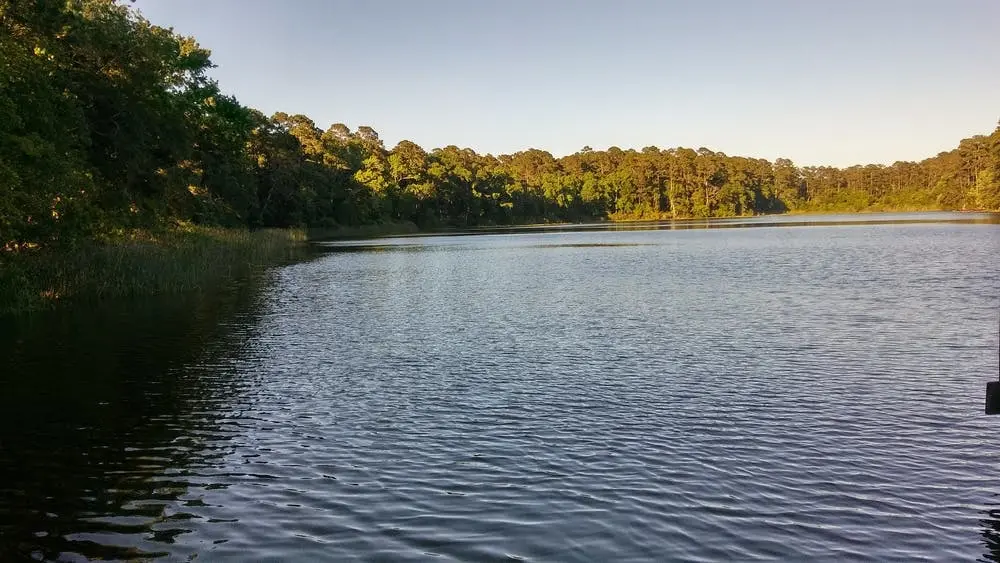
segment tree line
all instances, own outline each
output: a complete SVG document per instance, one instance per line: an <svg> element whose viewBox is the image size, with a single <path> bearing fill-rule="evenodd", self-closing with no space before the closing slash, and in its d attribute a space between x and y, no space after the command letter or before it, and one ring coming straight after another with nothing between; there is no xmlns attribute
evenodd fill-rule
<svg viewBox="0 0 1000 563"><path fill-rule="evenodd" d="M408 221L423 227L496 225L551 221L724 217L794 211L855 211L885 209L1000 209L1000 129L960 141L958 148L921 161L847 167L797 166L790 161L731 156L704 148L583 149L560 159L538 148L496 156L454 146L426 150L408 140L388 149L372 127L335 124L324 130L306 116L278 113L268 117L225 94L206 73L212 66L209 52L194 40L146 21L130 5L114 0L0 0L0 249L65 245L111 232L162 227L180 221L242 228L351 226Z"/></svg>

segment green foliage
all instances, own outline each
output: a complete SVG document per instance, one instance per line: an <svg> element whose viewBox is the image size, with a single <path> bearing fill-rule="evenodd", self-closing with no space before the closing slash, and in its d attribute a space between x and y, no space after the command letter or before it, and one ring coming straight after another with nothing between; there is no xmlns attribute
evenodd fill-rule
<svg viewBox="0 0 1000 563"><path fill-rule="evenodd" d="M418 225L422 228L604 219L654 219L737 216L792 211L853 211L903 209L1000 209L1000 131L963 140L956 149L920 162L898 162L890 166L798 167L785 158L774 161L730 156L703 148L585 149L559 159L537 148L496 157L453 146L428 151L407 140L388 151L373 127L335 124L323 132L308 116L277 113L268 117L223 94L206 73L211 67L210 53L195 41L144 20L128 4L113 0L0 0L0 246L9 255L41 248L85 245L108 233L137 228L155 231L177 222L251 229L301 227L346 232L373 225Z"/></svg>

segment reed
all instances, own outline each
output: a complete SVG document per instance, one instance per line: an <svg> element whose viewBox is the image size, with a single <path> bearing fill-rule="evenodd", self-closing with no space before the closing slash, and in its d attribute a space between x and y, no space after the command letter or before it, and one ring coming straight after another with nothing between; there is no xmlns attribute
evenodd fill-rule
<svg viewBox="0 0 1000 563"><path fill-rule="evenodd" d="M263 230L253 232L242 230L179 225L159 232L133 231L110 233L100 239L62 249L37 249L0 255L0 313L17 313L47 308L65 300L98 300L112 298L175 293L208 289L228 280L292 258L305 247L306 233L295 230Z"/></svg>

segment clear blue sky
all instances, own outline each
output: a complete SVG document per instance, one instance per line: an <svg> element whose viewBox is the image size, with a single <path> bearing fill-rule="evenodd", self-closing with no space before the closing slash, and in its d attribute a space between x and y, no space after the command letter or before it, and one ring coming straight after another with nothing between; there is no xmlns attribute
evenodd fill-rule
<svg viewBox="0 0 1000 563"><path fill-rule="evenodd" d="M732 155L792 159L799 165L877 163L921 159L955 147L961 138L992 131L1000 117L1000 0L491 0L137 0L135 5L152 22L195 37L213 52L214 74L225 91L268 114L278 111L307 114L322 128L337 122L375 127L388 147L406 138L428 149L453 144L495 154L536 147L560 156L584 147L703 146Z"/></svg>

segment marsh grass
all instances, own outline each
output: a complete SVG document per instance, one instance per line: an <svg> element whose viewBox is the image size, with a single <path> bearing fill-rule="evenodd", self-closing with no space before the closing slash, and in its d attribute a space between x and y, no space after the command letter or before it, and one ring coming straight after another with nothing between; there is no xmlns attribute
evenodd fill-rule
<svg viewBox="0 0 1000 563"><path fill-rule="evenodd" d="M100 240L79 245L71 249L49 250L41 249L0 256L0 313L15 313L47 308L65 300L89 300L175 293L208 289L226 281L264 267L292 259L305 248L305 232L290 230L265 230L253 232L238 230L200 227L182 224L160 232L134 231L111 233Z"/></svg>

